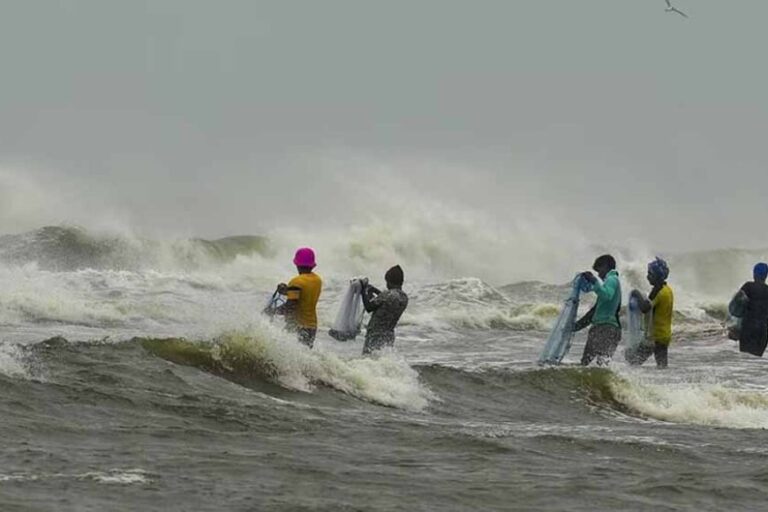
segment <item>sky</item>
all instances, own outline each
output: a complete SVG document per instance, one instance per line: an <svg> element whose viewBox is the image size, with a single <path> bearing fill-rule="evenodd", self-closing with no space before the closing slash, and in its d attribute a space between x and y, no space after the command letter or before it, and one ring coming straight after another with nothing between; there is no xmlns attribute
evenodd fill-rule
<svg viewBox="0 0 768 512"><path fill-rule="evenodd" d="M420 207L481 215L493 222L552 226L595 244L621 244L632 238L654 248L681 250L723 247L764 247L768 154L763 146L768 126L768 68L764 67L768 3L763 0L718 1L676 0L689 19L665 12L664 0L423 0L223 1L171 0L3 0L0 11L0 232L18 232L48 224L73 223L96 228L125 227L141 232L208 237L266 232L281 226L311 227L353 223L372 217L398 224L424 212Z"/></svg>

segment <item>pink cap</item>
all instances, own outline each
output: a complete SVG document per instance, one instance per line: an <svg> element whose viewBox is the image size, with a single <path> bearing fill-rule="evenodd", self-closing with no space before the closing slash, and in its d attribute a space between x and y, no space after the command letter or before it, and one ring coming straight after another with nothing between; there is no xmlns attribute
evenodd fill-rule
<svg viewBox="0 0 768 512"><path fill-rule="evenodd" d="M315 255L313 249L306 247L297 250L294 258L293 262L296 266L313 268L316 266Z"/></svg>

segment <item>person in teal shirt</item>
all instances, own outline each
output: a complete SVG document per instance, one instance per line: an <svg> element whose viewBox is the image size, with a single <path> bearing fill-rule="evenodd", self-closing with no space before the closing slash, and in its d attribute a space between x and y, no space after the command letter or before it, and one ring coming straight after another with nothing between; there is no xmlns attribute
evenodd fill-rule
<svg viewBox="0 0 768 512"><path fill-rule="evenodd" d="M605 365L609 363L621 339L621 325L619 321L619 313L621 306L621 288L615 260L611 255L606 254L597 258L594 263L593 270L598 273L599 279L590 272L584 272L582 277L591 283L593 290L597 297L595 306L578 321L575 326L576 331L591 325L581 361L581 365L588 366L594 359L598 365Z"/></svg>

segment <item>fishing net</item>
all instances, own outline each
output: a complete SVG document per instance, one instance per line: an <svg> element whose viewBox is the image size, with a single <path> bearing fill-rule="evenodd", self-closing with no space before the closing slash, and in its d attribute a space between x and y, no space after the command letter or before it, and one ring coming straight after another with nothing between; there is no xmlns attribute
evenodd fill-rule
<svg viewBox="0 0 768 512"><path fill-rule="evenodd" d="M347 289L342 297L337 315L332 327L329 331L330 336L339 341L345 341L354 340L360 332L364 311L362 300L362 284L361 280L356 278L351 280Z"/></svg>
<svg viewBox="0 0 768 512"><path fill-rule="evenodd" d="M575 330L574 330L579 304L580 294L591 291L592 287L590 283L580 274L574 278L572 285L572 289L562 308L560 313L554 325L539 359L539 364L559 364L570 349Z"/></svg>
<svg viewBox="0 0 768 512"><path fill-rule="evenodd" d="M726 320L725 325L727 332L728 338L734 341L738 341L741 334L741 330L742 318L745 314L748 298L742 289L738 291L728 304L728 316Z"/></svg>
<svg viewBox="0 0 768 512"><path fill-rule="evenodd" d="M278 291L275 291L271 296L267 302L265 308L263 309L263 313L271 317L275 315L277 309L286 303L286 296L282 294Z"/></svg>
<svg viewBox="0 0 768 512"><path fill-rule="evenodd" d="M628 350L634 350L646 341L646 335L643 314L640 308L639 300L631 293L627 309L627 346Z"/></svg>

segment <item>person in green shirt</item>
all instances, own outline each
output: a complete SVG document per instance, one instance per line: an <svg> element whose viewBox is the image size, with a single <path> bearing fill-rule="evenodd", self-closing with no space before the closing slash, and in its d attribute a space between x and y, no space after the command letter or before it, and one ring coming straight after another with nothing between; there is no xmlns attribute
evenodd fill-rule
<svg viewBox="0 0 768 512"><path fill-rule="evenodd" d="M642 344L634 351L627 354L627 361L633 365L641 365L653 354L658 368L666 368L668 364L668 348L671 342L674 295L671 288L667 283L669 272L668 264L663 260L657 257L654 261L648 264L647 281L653 287L648 297L643 296L638 290L633 290L631 297L635 298L641 312L646 315L647 335L646 334L647 343Z"/></svg>
<svg viewBox="0 0 768 512"><path fill-rule="evenodd" d="M575 330L578 331L591 325L581 361L581 365L588 366L594 359L598 365L605 365L609 363L621 339L621 325L619 321L619 313L621 305L621 288L615 260L611 255L607 254L597 258L593 265L593 270L598 273L599 279L590 272L584 272L582 277L591 283L593 292L597 295L596 305L575 324Z"/></svg>

